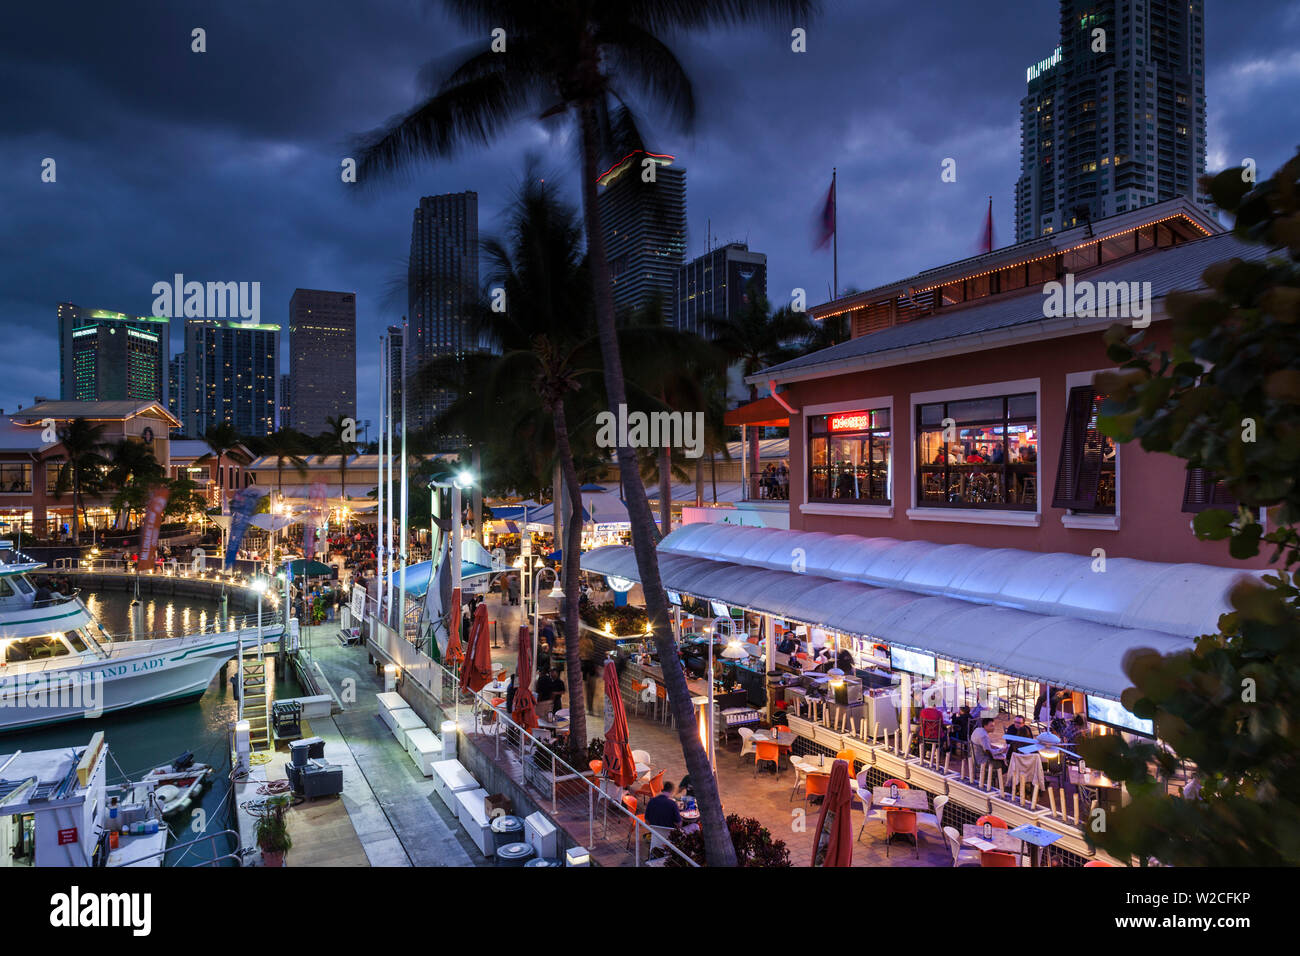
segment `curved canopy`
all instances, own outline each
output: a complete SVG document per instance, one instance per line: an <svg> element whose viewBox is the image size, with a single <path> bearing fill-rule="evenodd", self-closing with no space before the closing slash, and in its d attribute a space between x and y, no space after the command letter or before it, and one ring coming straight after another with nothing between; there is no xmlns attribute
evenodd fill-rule
<svg viewBox="0 0 1300 956"><path fill-rule="evenodd" d="M898 540L698 523L684 526L660 543L660 570L665 588L686 593L1028 679L1116 699L1131 684L1122 667L1126 653L1141 646L1165 653L1191 649L1193 636L1213 630L1238 573L1222 568L1110 559L1106 572L1092 572L1090 557ZM640 580L633 549L611 545L582 555L584 570Z"/></svg>

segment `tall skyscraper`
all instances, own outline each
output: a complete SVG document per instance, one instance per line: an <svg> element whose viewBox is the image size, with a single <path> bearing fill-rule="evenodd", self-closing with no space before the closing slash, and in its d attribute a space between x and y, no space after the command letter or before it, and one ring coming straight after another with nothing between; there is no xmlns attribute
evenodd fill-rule
<svg viewBox="0 0 1300 956"><path fill-rule="evenodd" d="M388 342L387 346L391 383L390 393L388 397L389 406L394 427L397 428L402 420L402 405L401 390L408 371L404 362L402 333L404 329L399 325L387 326ZM408 409L408 417L413 417L414 409ZM410 397L408 392L408 402L410 402Z"/></svg>
<svg viewBox="0 0 1300 956"><path fill-rule="evenodd" d="M725 319L734 316L748 305L753 297L767 297L766 255L750 251L746 243L734 242L712 250L684 265L678 269L675 294L676 306L674 326L679 330L708 336L709 331L703 322L705 318Z"/></svg>
<svg viewBox="0 0 1300 956"><path fill-rule="evenodd" d="M1060 44L1052 54L1027 69L1028 94L1021 102L1022 172L1016 186L1016 234L1017 242L1178 196L1208 207L1209 200L1197 181L1206 168L1206 126L1203 0L1060 0Z"/></svg>
<svg viewBox="0 0 1300 956"><path fill-rule="evenodd" d="M57 306L60 352L60 393L62 399L75 401L154 400L167 406L169 399L170 320L164 317L132 316L100 309L84 309L66 301Z"/></svg>
<svg viewBox="0 0 1300 956"><path fill-rule="evenodd" d="M300 289L291 296L289 322L289 404L292 428L309 435L315 435L327 429L326 417L356 418L356 306L354 293Z"/></svg>
<svg viewBox="0 0 1300 956"><path fill-rule="evenodd" d="M281 372L279 380L278 428L293 427L292 410L290 398L290 374Z"/></svg>
<svg viewBox="0 0 1300 956"><path fill-rule="evenodd" d="M599 177L598 216L605 240L616 309L621 311L639 308L658 298L666 326L674 323L677 273L686 256L686 170L672 165L674 156L635 152ZM653 182L644 181L651 166L656 174Z"/></svg>
<svg viewBox="0 0 1300 956"><path fill-rule="evenodd" d="M208 319L190 319L185 322L186 428L186 434L198 438L210 427L221 422L229 422L244 436L267 435L276 428L279 374L279 325L246 325L236 321Z"/></svg>
<svg viewBox="0 0 1300 956"><path fill-rule="evenodd" d="M181 428L173 431L184 433L186 421L185 410L185 399L187 395L185 372L185 352L180 352L170 358L168 362L169 384L167 408L181 424Z"/></svg>
<svg viewBox="0 0 1300 956"><path fill-rule="evenodd" d="M478 297L478 212L476 191L423 197L414 212L408 266L408 294L409 336L408 375L424 362L440 356L461 357L479 344L471 339L469 324L471 307ZM416 408L408 406L408 417L413 427L421 427L444 409L455 397L451 390L434 391Z"/></svg>

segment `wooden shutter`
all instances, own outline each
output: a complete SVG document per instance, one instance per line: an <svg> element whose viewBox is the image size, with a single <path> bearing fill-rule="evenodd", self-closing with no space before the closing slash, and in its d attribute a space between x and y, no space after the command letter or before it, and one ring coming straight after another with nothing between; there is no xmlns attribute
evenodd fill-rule
<svg viewBox="0 0 1300 956"><path fill-rule="evenodd" d="M1206 469L1189 467L1186 471L1185 487L1181 512L1196 513L1213 508L1236 510L1237 504L1222 482L1218 481L1212 472Z"/></svg>
<svg viewBox="0 0 1300 956"><path fill-rule="evenodd" d="M1096 507L1096 503L1104 440L1097 427L1097 411L1102 398L1091 385L1073 387L1069 394L1061 443L1061 451L1051 507L1078 510L1090 510Z"/></svg>

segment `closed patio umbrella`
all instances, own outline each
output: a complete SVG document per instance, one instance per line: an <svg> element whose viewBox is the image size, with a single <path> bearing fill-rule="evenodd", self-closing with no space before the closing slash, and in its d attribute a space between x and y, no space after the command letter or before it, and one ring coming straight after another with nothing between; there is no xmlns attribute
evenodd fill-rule
<svg viewBox="0 0 1300 956"><path fill-rule="evenodd" d="M487 606L481 603L476 609L469 633L469 643L466 649L466 662L461 674L461 691L479 692L492 678L491 651L489 644L489 628Z"/></svg>
<svg viewBox="0 0 1300 956"><path fill-rule="evenodd" d="M459 602L460 592L457 588L453 593L453 600L451 608L448 612L448 640L445 655L445 659L448 665L455 666L465 660L465 653L460 637L460 606Z"/></svg>
<svg viewBox="0 0 1300 956"><path fill-rule="evenodd" d="M531 639L527 625L520 628L519 652L516 673L516 687L513 703L512 720L530 734L538 724L535 695L531 689L533 670Z"/></svg>
<svg viewBox="0 0 1300 956"><path fill-rule="evenodd" d="M846 761L838 759L833 762L827 790L814 832L814 866L835 867L851 867L852 855L851 789L849 783L849 767Z"/></svg>
<svg viewBox="0 0 1300 956"><path fill-rule="evenodd" d="M630 749L628 723L620 692L617 672L614 662L606 661L604 668L604 681L607 700L607 712L613 715L605 740L602 774L619 786L626 788L636 780L635 762Z"/></svg>

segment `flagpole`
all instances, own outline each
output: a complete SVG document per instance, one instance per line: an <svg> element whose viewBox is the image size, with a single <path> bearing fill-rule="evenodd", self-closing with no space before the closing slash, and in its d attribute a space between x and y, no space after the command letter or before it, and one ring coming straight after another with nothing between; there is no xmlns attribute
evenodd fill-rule
<svg viewBox="0 0 1300 956"><path fill-rule="evenodd" d="M406 571L408 559L408 471L407 444L407 384L405 375L407 350L407 325L404 320L402 331L401 412L401 462L400 513L399 517L400 537L399 547L401 564L399 572L400 576L398 601L399 610L398 623L399 633L405 638Z"/></svg>
<svg viewBox="0 0 1300 956"><path fill-rule="evenodd" d="M380 418L380 425L377 449L378 503L375 536L377 563L377 612L382 620L383 585L385 565L382 533L383 533L385 512L384 444L384 427L387 411L386 395L387 387L387 335L380 335L381 347L379 361L381 393L379 398Z"/></svg>
<svg viewBox="0 0 1300 956"><path fill-rule="evenodd" d="M837 207L838 201L836 182L837 170L833 166L832 187L832 212L834 224L833 235L833 299L838 298L838 211Z"/></svg>

